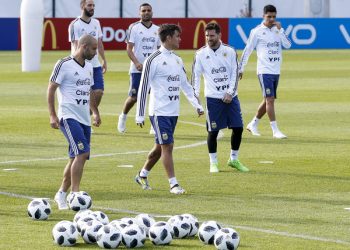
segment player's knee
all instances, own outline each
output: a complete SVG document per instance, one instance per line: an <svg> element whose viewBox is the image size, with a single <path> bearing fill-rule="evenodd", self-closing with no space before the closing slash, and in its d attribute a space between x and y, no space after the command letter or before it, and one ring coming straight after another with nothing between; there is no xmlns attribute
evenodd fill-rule
<svg viewBox="0 0 350 250"><path fill-rule="evenodd" d="M209 131L208 134L208 139L211 140L216 140L218 135L219 131Z"/></svg>
<svg viewBox="0 0 350 250"><path fill-rule="evenodd" d="M236 127L232 128L232 137L233 135L237 136L241 136L243 132L243 127Z"/></svg>

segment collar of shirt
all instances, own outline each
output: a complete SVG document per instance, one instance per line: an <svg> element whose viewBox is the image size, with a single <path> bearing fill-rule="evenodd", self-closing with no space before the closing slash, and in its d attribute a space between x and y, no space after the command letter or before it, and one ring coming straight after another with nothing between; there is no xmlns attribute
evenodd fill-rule
<svg viewBox="0 0 350 250"><path fill-rule="evenodd" d="M162 44L161 47L159 49L162 53L167 54L172 54L173 52L173 51L166 49Z"/></svg>

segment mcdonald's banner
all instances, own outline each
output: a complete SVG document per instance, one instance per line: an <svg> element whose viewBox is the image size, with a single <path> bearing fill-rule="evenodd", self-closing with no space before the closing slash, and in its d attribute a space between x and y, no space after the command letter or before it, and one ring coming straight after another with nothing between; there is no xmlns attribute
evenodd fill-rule
<svg viewBox="0 0 350 250"><path fill-rule="evenodd" d="M228 19L218 18L213 19L183 18L169 19L171 18L159 18L157 19L153 19L154 23L158 25L164 23L175 23L181 26L182 30L180 48L183 49L195 49L199 48L205 44L204 28L207 23L211 21L219 23L222 28L222 39L226 44L228 41ZM43 44L43 50L70 50L70 44L68 40L68 27L72 19L68 18L49 18L44 20L42 46ZM131 23L138 21L140 19L130 18L99 18L103 34L103 39L105 50L124 50L126 47L125 43L126 31Z"/></svg>

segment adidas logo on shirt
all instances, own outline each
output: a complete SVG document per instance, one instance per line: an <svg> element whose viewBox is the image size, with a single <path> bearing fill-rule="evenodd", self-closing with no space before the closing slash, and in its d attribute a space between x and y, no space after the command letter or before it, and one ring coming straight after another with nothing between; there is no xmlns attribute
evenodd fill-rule
<svg viewBox="0 0 350 250"><path fill-rule="evenodd" d="M168 64L164 61L162 65L166 65Z"/></svg>
<svg viewBox="0 0 350 250"><path fill-rule="evenodd" d="M78 72L75 72L74 76L79 76Z"/></svg>

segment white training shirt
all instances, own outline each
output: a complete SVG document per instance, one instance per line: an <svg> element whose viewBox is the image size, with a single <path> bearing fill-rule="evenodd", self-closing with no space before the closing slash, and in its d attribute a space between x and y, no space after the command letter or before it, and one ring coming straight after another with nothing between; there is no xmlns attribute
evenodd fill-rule
<svg viewBox="0 0 350 250"><path fill-rule="evenodd" d="M79 17L70 23L68 30L69 36L69 42L78 41L83 35L87 34L92 36L98 41L99 38L102 38L102 32L101 28L100 23L97 19L93 18L92 17L89 23L88 23L81 19L81 17ZM93 67L101 67L101 65L98 59L98 50L96 54L90 61L92 63ZM71 46L71 53L74 54L74 48L72 43Z"/></svg>
<svg viewBox="0 0 350 250"><path fill-rule="evenodd" d="M201 75L204 75L204 96L212 98L223 99L226 93L231 94L233 97L237 95L238 68L237 55L235 49L225 44L221 43L220 47L215 51L208 46L205 46L196 51L195 58L192 67L192 83L196 96L199 97L200 91L200 85Z"/></svg>
<svg viewBox="0 0 350 250"><path fill-rule="evenodd" d="M58 103L58 119L65 119L72 118L85 125L91 126L90 109L90 87L94 84L93 75L93 66L86 60L83 68L71 55L58 61L55 66L49 81L59 84L57 93Z"/></svg>
<svg viewBox="0 0 350 250"><path fill-rule="evenodd" d="M146 59L142 75L137 101L136 118L136 122L139 123L144 121L146 105L146 100L150 88L149 113L150 116L156 115L157 116L179 116L180 90L182 90L188 100L194 107L203 111L203 108L194 94L194 92L191 86L188 82L182 59L171 51L167 50L163 46Z"/></svg>
<svg viewBox="0 0 350 250"><path fill-rule="evenodd" d="M283 27L279 30L275 25L271 29L267 27L262 23L255 28L251 32L245 48L242 55L239 67L239 72L244 72L244 68L248 61L249 57L254 49L256 48L258 61L257 62L257 74L280 74L280 69L282 61L282 46L288 49L291 47L291 43L285 33Z"/></svg>
<svg viewBox="0 0 350 250"><path fill-rule="evenodd" d="M140 21L137 22L133 23L129 26L129 28L127 32L126 43L130 43L134 44L133 52L138 61L143 64L147 57L157 50L161 43L159 38L158 33L159 26L153 24L148 28ZM129 73L142 73L137 70L135 65L131 60Z"/></svg>

